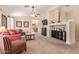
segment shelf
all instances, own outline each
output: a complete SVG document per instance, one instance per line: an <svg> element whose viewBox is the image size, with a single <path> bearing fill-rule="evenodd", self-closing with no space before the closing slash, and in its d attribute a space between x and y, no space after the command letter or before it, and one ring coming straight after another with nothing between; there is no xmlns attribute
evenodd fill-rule
<svg viewBox="0 0 79 59"><path fill-rule="evenodd" d="M41 27L46 28L49 27L47 26L49 25L45 25Z"/></svg>
<svg viewBox="0 0 79 59"><path fill-rule="evenodd" d="M55 23L48 25L51 26L59 26L66 25L68 23L66 22L61 23L63 22L59 23Z"/></svg>
<svg viewBox="0 0 79 59"><path fill-rule="evenodd" d="M65 31L66 31L66 44L72 44L75 43L75 24L74 21L63 22L63 23L61 22L61 23L52 23L52 24L49 24L50 27L50 30L54 28L51 28L51 27L54 27L57 26L58 28L62 28L62 26L65 26ZM58 26L59 26L59 27Z"/></svg>

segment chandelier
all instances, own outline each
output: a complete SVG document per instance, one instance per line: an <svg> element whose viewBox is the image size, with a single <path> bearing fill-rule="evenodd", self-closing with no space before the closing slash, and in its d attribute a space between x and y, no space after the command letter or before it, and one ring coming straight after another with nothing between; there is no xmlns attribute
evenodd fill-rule
<svg viewBox="0 0 79 59"><path fill-rule="evenodd" d="M28 8L26 7L31 7L32 11L31 10L31 15L29 16L36 17L37 17L41 14L37 13L36 14L35 7L35 6L26 5L23 7Z"/></svg>

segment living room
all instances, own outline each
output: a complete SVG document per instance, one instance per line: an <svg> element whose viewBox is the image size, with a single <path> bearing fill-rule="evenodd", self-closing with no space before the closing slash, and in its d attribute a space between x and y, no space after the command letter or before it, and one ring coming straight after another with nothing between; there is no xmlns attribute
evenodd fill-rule
<svg viewBox="0 0 79 59"><path fill-rule="evenodd" d="M11 54L10 53L14 54L22 52L23 53L29 54L30 53L79 53L78 50L79 52L79 46L78 48L79 42L79 30L78 32L79 28L78 17L79 15L79 6L77 5L0 5L0 32L1 36L0 34L1 39L5 39L3 40L5 41L1 40L1 42L2 42L0 46L1 47L0 50L1 53L7 53ZM20 40L23 39L23 41L18 42L18 40ZM14 42L11 44L10 41ZM17 34L13 33L16 32ZM6 41L7 39L7 42L5 42ZM9 40L9 44L8 42ZM17 41L15 42L13 41ZM5 43L3 43L4 41ZM13 47L12 45L13 44Z"/></svg>

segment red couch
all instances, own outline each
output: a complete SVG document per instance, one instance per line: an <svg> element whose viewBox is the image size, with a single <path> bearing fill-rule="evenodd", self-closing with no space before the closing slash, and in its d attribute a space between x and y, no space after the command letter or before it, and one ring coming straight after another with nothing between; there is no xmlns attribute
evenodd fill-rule
<svg viewBox="0 0 79 59"><path fill-rule="evenodd" d="M0 53L3 54L13 54L20 53L27 50L26 42L22 40L19 40L11 41L6 37L2 37L4 38L0 40Z"/></svg>
<svg viewBox="0 0 79 59"><path fill-rule="evenodd" d="M21 34L19 33L15 30L11 29L12 30L7 30L4 32L0 32L0 34L1 34L8 38L12 41L19 40L21 40Z"/></svg>
<svg viewBox="0 0 79 59"><path fill-rule="evenodd" d="M15 31L17 30L8 30L4 32L0 32L0 34L4 35L5 37L1 40L0 41L0 50L3 54L3 52L6 53L13 53L11 54L15 53L18 53L22 51L26 51L27 49L26 42L21 39L21 34L17 32Z"/></svg>

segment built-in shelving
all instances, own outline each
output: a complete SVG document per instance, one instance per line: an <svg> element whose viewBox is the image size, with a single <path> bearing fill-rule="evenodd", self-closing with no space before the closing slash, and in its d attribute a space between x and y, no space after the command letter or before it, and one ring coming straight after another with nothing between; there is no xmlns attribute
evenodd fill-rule
<svg viewBox="0 0 79 59"><path fill-rule="evenodd" d="M53 30L52 28L56 27L54 28L58 27L61 28L62 28L63 25L65 28L63 31L66 31L66 42L67 44L71 44L75 43L75 26L74 21L69 21L67 22L55 23L49 25L50 28L48 29L50 29L49 32ZM50 36L51 38L51 33ZM55 29L55 30L56 30L57 29Z"/></svg>
<svg viewBox="0 0 79 59"><path fill-rule="evenodd" d="M57 6L57 7L53 8L52 7L48 10L48 12L46 13L45 18L47 18L47 22L48 24L47 25L44 25L42 24L41 28L46 28L47 29L47 36L46 37L51 37L51 32L52 32L52 30L56 30L58 33L60 30L61 32L65 32L66 33L66 39L65 42L66 44L72 44L75 43L75 23L74 20L71 20L70 16L68 16L69 18L66 17L65 15L65 11L61 8L61 6ZM55 37L59 39L61 39L59 37ZM62 12L64 12L63 14ZM61 13L60 12L61 12ZM61 30L62 30L62 31ZM58 34L59 35L59 34Z"/></svg>
<svg viewBox="0 0 79 59"><path fill-rule="evenodd" d="M66 22L63 22L59 23L54 23L48 25L50 26L57 26L66 25L68 23Z"/></svg>

